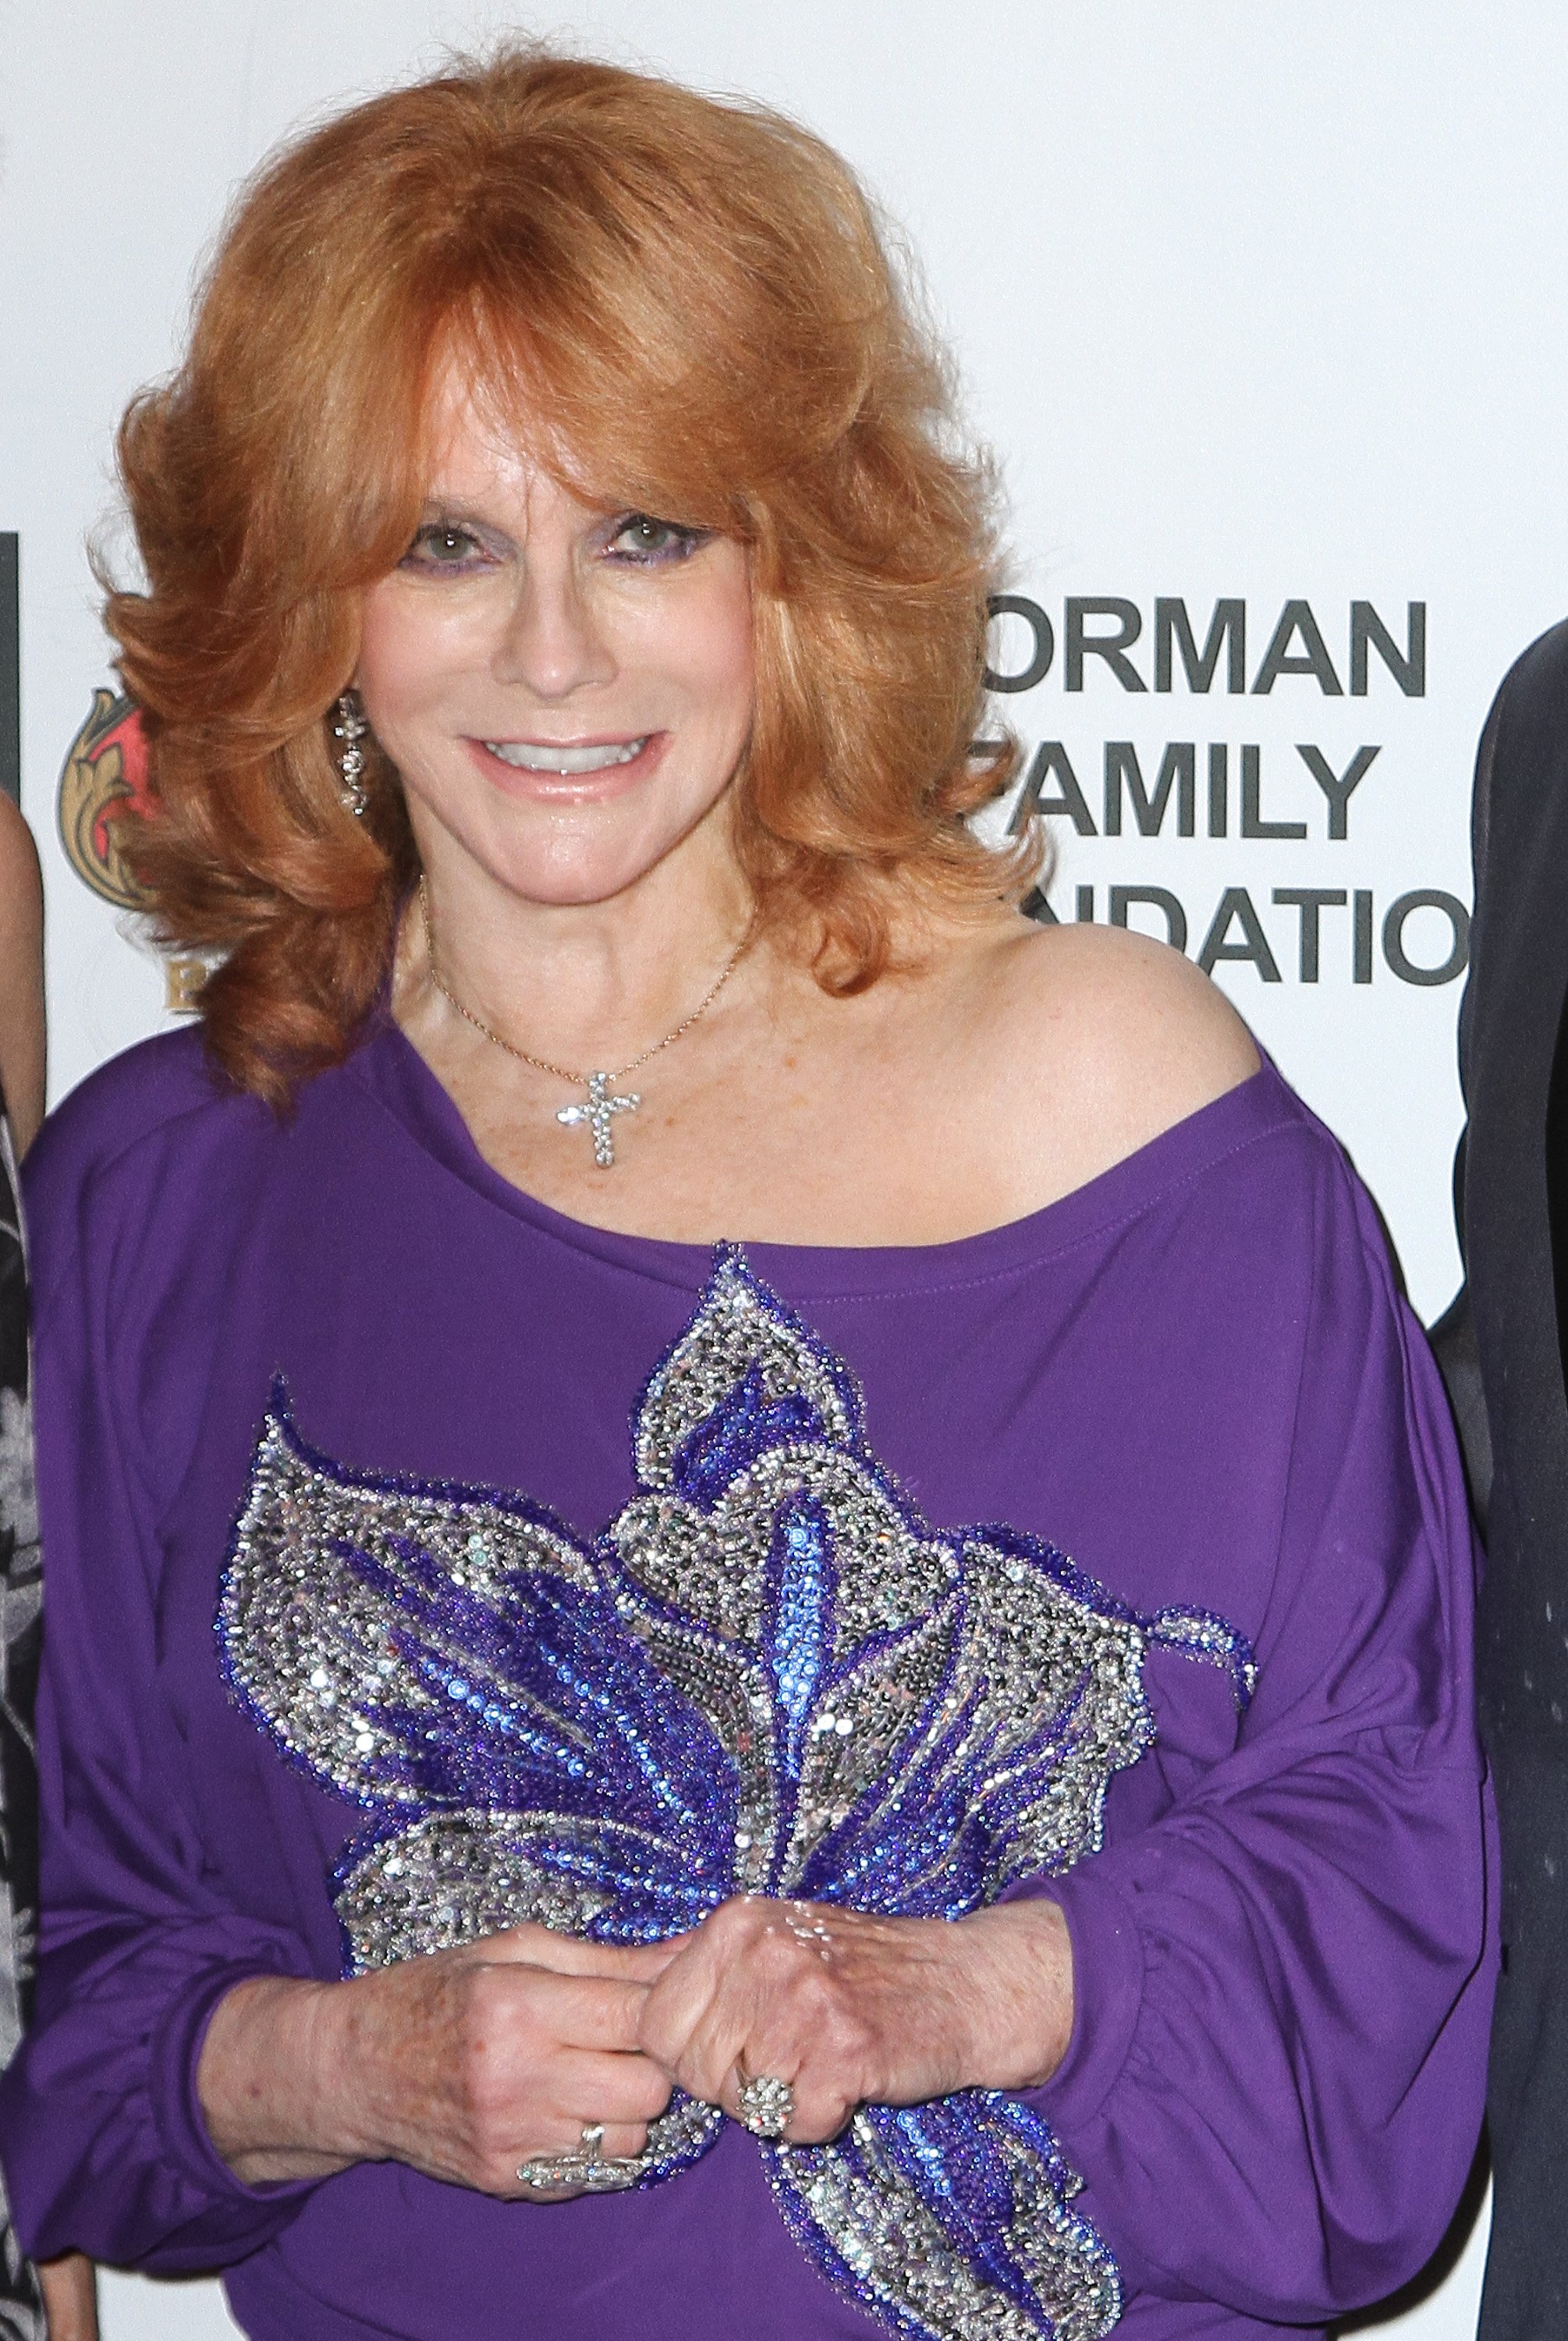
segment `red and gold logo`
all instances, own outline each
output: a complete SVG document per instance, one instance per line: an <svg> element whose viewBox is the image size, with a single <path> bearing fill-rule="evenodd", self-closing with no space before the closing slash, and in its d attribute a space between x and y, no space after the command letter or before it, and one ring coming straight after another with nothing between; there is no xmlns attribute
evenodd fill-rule
<svg viewBox="0 0 1568 2341"><path fill-rule="evenodd" d="M92 711L68 750L61 777L58 803L59 830L65 849L77 875L97 894L121 909L144 907L145 898L124 858L113 810L123 803L143 814L152 812L147 749L139 711L128 696L101 686L94 689Z"/></svg>
<svg viewBox="0 0 1568 2341"><path fill-rule="evenodd" d="M122 805L144 816L154 811L146 741L139 711L129 696L101 686L94 688L92 710L67 752L59 788L58 818L61 838L74 870L90 889L120 910L144 910L150 906L123 852L117 809ZM172 953L164 958L166 1008L174 1014L199 1013L201 988L211 970L203 958Z"/></svg>

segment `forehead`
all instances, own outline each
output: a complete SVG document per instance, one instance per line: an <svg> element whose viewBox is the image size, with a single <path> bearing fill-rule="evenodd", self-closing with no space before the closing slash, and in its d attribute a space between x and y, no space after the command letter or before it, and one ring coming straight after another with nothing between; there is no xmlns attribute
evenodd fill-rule
<svg viewBox="0 0 1568 2341"><path fill-rule="evenodd" d="M422 424L424 467L431 489L486 484L523 492L547 467L540 458L550 438L522 400L507 396L501 385L477 378L472 369L446 355L436 367Z"/></svg>
<svg viewBox="0 0 1568 2341"><path fill-rule="evenodd" d="M534 378L525 352L510 366L502 351L472 346L455 335L436 354L412 433L423 500L488 493L518 497L545 490L599 517L626 510L650 511L729 533L736 527L734 484L714 461L714 434L699 432L691 441L664 428L658 403L600 403L598 383L550 384Z"/></svg>

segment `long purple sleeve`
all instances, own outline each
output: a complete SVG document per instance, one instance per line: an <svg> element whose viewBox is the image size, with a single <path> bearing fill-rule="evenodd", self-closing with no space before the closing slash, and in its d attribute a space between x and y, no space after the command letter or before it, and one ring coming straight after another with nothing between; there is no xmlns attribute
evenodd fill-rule
<svg viewBox="0 0 1568 2341"><path fill-rule="evenodd" d="M253 2249L293 2215L295 2189L254 2196L240 2187L206 2142L192 2095L195 2052L212 2008L234 1981L258 1972L311 1973L309 1949L295 1932L237 1901L230 1883L209 1871L188 1798L190 1755L175 1703L160 1693L161 1555L155 1498L133 1421L134 1388L112 1349L115 1301L146 1230L103 1206L94 1179L74 1194L50 1180L45 1154L38 1200L44 1245L36 1323L36 1414L42 1425L50 1539L63 1560L51 1598L39 1725L46 1956L41 1961L29 2079L6 2159L25 2194L46 2174L55 2203L34 2237L39 2257L84 2241L97 2256L176 2270L207 2267Z"/></svg>
<svg viewBox="0 0 1568 2341"><path fill-rule="evenodd" d="M1127 2341L1320 2326L1404 2281L1436 2244L1464 2180L1479 2124L1494 1957L1488 1811L1470 1706L1471 1539L1444 1401L1419 1332L1395 1294L1374 1218L1334 1143L1268 1070L1084 1190L1012 1228L928 1250L847 1252L749 1245L750 1264L856 1378L874 1456L938 1529L990 1521L1060 1548L1116 1602L1211 1612L1255 1650L1256 1696L1241 1714L1226 1671L1151 1648L1143 1671L1158 1737L1108 1788L1101 1848L1034 1889L1059 1898L1074 1938L1077 2018L1064 2067L1033 2099L1084 2185L1074 2204L1118 2265ZM164 2268L224 2265L236 2315L259 2341L536 2341L628 2330L649 2341L873 2336L886 2327L829 2284L785 2228L752 2143L731 2127L705 2158L655 2188L538 2211L370 2165L313 2186L249 2192L204 2138L192 2080L203 2021L233 1979L258 1971L335 1976L342 1952L328 1875L363 1815L293 1765L225 1691L213 1635L219 1585L274 1377L313 1448L355 1469L518 1491L590 1539L633 1492L630 1423L651 1370L689 1321L711 1265L706 1251L582 1228L518 1195L480 1161L445 1097L395 1030L307 1089L291 1124L211 1088L192 1038L135 1051L76 1093L31 1161L43 1516L52 1599L41 1736L46 1907L37 2027L0 2088L0 2143L24 2239Z"/></svg>
<svg viewBox="0 0 1568 2341"><path fill-rule="evenodd" d="M1310 1241L1273 1261L1264 1287L1278 1352L1256 1363L1278 1394L1277 1442L1250 1438L1245 1400L1227 1426L1237 1463L1250 1473L1269 1581L1258 1587L1258 1690L1232 1753L1213 1765L1162 1715L1170 1808L1053 1887L1069 1918L1081 1993L1071 2054L1040 2101L1092 2183L1126 2275L1141 2287L1294 2323L1389 2292L1437 2245L1475 2140L1474 2080L1484 2066L1491 1951L1483 1895L1483 1806L1472 1713L1470 1601L1463 1491L1436 1374L1422 1337L1397 1300L1373 1215L1341 1166L1324 1157ZM1247 1350L1256 1332L1222 1313L1209 1335ZM1206 1481L1218 1459L1195 1452L1186 1471ZM1251 1419L1270 1426L1258 1381Z"/></svg>

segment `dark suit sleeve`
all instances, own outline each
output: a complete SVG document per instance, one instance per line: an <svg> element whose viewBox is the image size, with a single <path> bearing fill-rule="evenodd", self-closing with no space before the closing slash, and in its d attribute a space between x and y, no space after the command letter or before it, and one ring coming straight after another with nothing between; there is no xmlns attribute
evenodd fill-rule
<svg viewBox="0 0 1568 2341"><path fill-rule="evenodd" d="M1568 951L1568 623L1553 627L1521 656L1499 692L1480 746L1473 820L1476 901L1460 1039L1467 1122L1462 1165L1462 1232L1474 1335L1450 1313L1444 1345L1459 1420L1489 1428L1492 1466L1477 1649L1482 1724L1502 1819L1502 1960L1492 2041L1488 2110L1494 2207L1480 2331L1485 2341L1540 2341L1568 2330L1568 1988L1564 1988L1563 1945L1568 1939L1568 1426L1561 1317L1568 1257L1568 1149L1561 1126ZM1548 1139L1555 1100L1559 1124L1555 1147Z"/></svg>
<svg viewBox="0 0 1568 2341"><path fill-rule="evenodd" d="M1461 1085L1467 1101L1470 1097L1473 1070L1471 1059L1473 1041L1474 969L1483 942L1482 927L1490 907L1487 886L1493 824L1497 736L1508 685L1506 681L1494 699L1481 736L1475 766L1471 818L1474 908L1471 934L1471 977L1466 983L1459 1018L1459 1049ZM1459 1235L1462 1250L1465 1241L1463 1211L1463 1170L1464 1141L1462 1135L1455 1180Z"/></svg>
<svg viewBox="0 0 1568 2341"><path fill-rule="evenodd" d="M1461 1440L1472 1506L1484 1539L1487 1531L1493 1470L1492 1445L1467 1277L1448 1309L1432 1328L1430 1335ZM1474 907L1471 932L1471 980L1467 981L1458 1022L1461 1088L1468 1102L1470 1092L1474 972L1486 898L1485 883L1491 838L1496 739L1505 685L1494 700L1481 737L1475 769L1471 821ZM1454 1164L1454 1215L1462 1257L1465 1251L1464 1191L1467 1131L1462 1131Z"/></svg>

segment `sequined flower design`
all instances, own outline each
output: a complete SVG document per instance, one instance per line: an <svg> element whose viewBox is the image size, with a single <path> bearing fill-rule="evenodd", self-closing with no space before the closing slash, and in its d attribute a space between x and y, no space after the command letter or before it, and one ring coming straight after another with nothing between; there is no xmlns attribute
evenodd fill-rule
<svg viewBox="0 0 1568 2341"><path fill-rule="evenodd" d="M859 1392L843 1363L725 1247L691 1322L650 1378L632 1424L637 1493L590 1545L525 1497L350 1471L306 1445L276 1390L223 1580L217 1627L232 1691L290 1758L370 1815L331 1879L350 1974L531 1920L592 1939L645 1942L683 1932L735 1893L778 1895L891 1915L962 1918L1025 1877L1060 1874L1098 1844L1107 1783L1153 1739L1142 1662L1156 1643L1228 1669L1240 1703L1251 1694L1251 1654L1224 1621L1198 1611L1136 1615L1041 1540L997 1527L939 1534L924 1522L867 1445ZM916 2107L865 2107L830 2146L758 2147L789 2231L841 2291L917 2341L1098 2341L1120 2315L1116 2262L1071 2200L1079 2185L1043 2117L1017 2099L971 2090ZM642 2184L667 2178L710 2147L724 2120L719 2109L679 2097L651 2130Z"/></svg>

